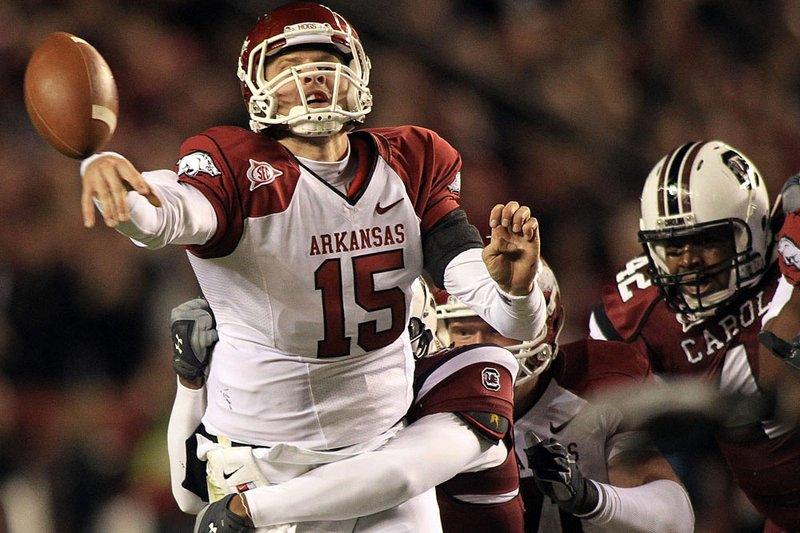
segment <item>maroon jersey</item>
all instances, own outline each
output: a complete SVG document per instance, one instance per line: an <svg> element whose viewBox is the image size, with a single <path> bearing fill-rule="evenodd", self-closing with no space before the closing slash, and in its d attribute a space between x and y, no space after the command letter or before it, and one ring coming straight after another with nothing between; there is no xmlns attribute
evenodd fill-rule
<svg viewBox="0 0 800 533"><path fill-rule="evenodd" d="M758 284L742 291L735 301L702 321L687 323L668 309L657 288L652 285L646 272L647 260L642 256L633 260L616 276L617 283L607 285L603 291L601 304L594 310L591 328L592 337L629 342L649 358L654 371L662 375L695 376L718 385L722 392L756 396L760 394L756 381L758 374L758 346L757 335L761 328L761 322L776 289L780 275L777 264L773 263ZM719 446L738 484L758 510L771 520L792 530L800 529L800 440L796 431L769 420L763 420L756 424L738 427L736 432L718 436Z"/></svg>
<svg viewBox="0 0 800 533"><path fill-rule="evenodd" d="M457 414L480 436L496 443L502 440L509 451L505 461L498 466L475 472L462 473L436 488L444 532L486 531L521 532L524 528L524 510L519 493L519 473L513 444L513 386L518 367L515 357L506 350L493 345L473 345L441 352L417 361L415 373L415 399L408 416L410 422L434 413L451 412Z"/></svg>

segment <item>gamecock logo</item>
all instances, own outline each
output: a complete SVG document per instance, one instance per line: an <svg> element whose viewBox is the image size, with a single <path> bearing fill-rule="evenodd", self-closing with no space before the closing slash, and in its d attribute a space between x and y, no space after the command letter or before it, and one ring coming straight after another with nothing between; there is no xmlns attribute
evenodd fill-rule
<svg viewBox="0 0 800 533"><path fill-rule="evenodd" d="M487 389L491 391L497 391L501 388L500 379L500 374L497 369L489 367L482 370L482 380L483 386Z"/></svg>

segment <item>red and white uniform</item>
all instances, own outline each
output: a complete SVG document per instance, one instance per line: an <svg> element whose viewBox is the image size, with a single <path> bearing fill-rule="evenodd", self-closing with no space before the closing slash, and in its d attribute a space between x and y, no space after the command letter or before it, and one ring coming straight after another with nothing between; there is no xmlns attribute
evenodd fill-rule
<svg viewBox="0 0 800 533"><path fill-rule="evenodd" d="M116 229L149 249L171 244L184 244L202 289L216 317L220 341L215 347L208 384L208 407L202 421L211 434L241 443L271 447L279 443L316 451L336 449L359 453L384 443L410 406L413 365L406 328L412 284L423 268L423 244L426 248L425 264L449 292L463 298L507 336L540 329L544 322L543 295L536 285L528 296L514 297L500 293L482 260L480 236L457 209L461 159L456 151L431 130L407 126L351 132L347 160L355 168L349 186L329 176L321 177L274 139L234 127L214 127L184 142L176 172L158 171L143 174L162 202L158 209L132 191L127 198L132 218Z"/></svg>
<svg viewBox="0 0 800 533"><path fill-rule="evenodd" d="M519 491L519 473L513 444L513 388L519 365L511 353L494 345L472 345L440 352L417 361L415 384L415 399L408 415L409 422L437 413L455 413L480 436L492 442L504 442L506 451L505 461L488 469L481 465L472 465L469 471L461 473L436 487L444 532L487 531L520 532L524 530L524 510Z"/></svg>
<svg viewBox="0 0 800 533"><path fill-rule="evenodd" d="M516 452L521 462L520 483L526 510L526 531L557 532L601 530L597 526L564 512L547 498L543 498L535 483L532 472L527 465L524 435L530 430L542 439L553 438L563 444L574 457L583 476L598 482L608 483L607 462L621 452L641 450L643 436L637 432L620 430L621 414L609 407L591 406L587 397L621 387L639 385L653 378L647 360L628 345L617 342L599 342L589 338L561 346L551 369L541 375L534 393L540 395L532 408L515 420ZM591 419L583 411L590 407ZM579 422L574 419L583 413Z"/></svg>
<svg viewBox="0 0 800 533"><path fill-rule="evenodd" d="M431 131L407 128L365 131L350 135L351 155L358 160L358 170L346 196L307 170L283 146L269 137L230 127L218 127L186 141L181 148L182 161L195 152L209 155L218 173L178 169L180 180L195 186L212 202L219 226L210 243L189 247L190 259L202 290L215 314L220 339L212 359L208 389L208 407L203 421L210 432L252 444L271 445L281 441L313 449L340 448L380 434L400 420L410 404L413 363L401 340L406 324L406 302L411 300L411 283L422 271L421 233L457 206L455 193L448 189L461 166L459 154Z"/></svg>
<svg viewBox="0 0 800 533"><path fill-rule="evenodd" d="M633 260L616 276L617 283L608 285L603 289L602 303L593 313L590 326L591 337L624 341L648 356L655 374L668 375L695 376L719 385L721 392L760 395L757 385L759 347L757 336L776 289L780 275L777 264L773 263L758 284L743 291L736 301L713 316L691 324L682 322L677 315L668 309L657 288L651 284L646 272L647 260L642 256ZM720 448L738 484L758 510L771 520L791 530L800 530L800 443L797 433L770 420L762 420L758 424L736 429L738 437L718 437Z"/></svg>

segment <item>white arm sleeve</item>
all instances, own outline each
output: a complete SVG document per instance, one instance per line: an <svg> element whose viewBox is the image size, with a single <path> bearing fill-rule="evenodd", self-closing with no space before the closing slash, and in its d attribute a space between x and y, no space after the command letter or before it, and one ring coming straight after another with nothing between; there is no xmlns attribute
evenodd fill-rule
<svg viewBox="0 0 800 533"><path fill-rule="evenodd" d="M462 252L449 262L445 269L444 278L445 290L460 301L474 310L503 336L518 340L529 340L535 338L545 325L546 319L545 298L536 282L531 293L525 296L513 296L501 291L490 275L483 261L481 248L474 248Z"/></svg>
<svg viewBox="0 0 800 533"><path fill-rule="evenodd" d="M161 202L163 207L152 206L144 197L133 191L128 193L127 200L130 213L130 220L119 224L115 229L130 238L138 245L153 249L161 248L168 244L204 244L213 236L217 228L217 217L212 205L206 197L197 189L189 185L179 182L177 174L169 169L141 173ZM81 174L93 160L102 155L121 156L115 153L105 152L86 159L81 163ZM102 205L95 198L95 204L102 213Z"/></svg>
<svg viewBox="0 0 800 533"><path fill-rule="evenodd" d="M173 496L180 509L184 512L192 514L197 514L205 504L197 495L182 487L182 483L185 477L187 460L185 442L194 432L200 422L206 406L206 392L205 387L195 390L184 387L178 380L176 395L168 425L167 440L171 482Z"/></svg>
<svg viewBox="0 0 800 533"><path fill-rule="evenodd" d="M621 488L589 480L598 487L600 496L598 507L593 513L599 513L586 521L612 531L680 533L690 533L694 531L695 517L689 497L684 488L672 480L660 479L634 488Z"/></svg>
<svg viewBox="0 0 800 533"><path fill-rule="evenodd" d="M446 481L464 470L491 467L501 463L506 457L505 445L501 443L495 446L480 438L460 419L452 413L440 413L426 416L404 428L382 448L322 466L294 479L275 485L256 488L243 493L256 527L316 520L341 520L368 515L389 509ZM434 446L432 442L445 442L448 446Z"/></svg>

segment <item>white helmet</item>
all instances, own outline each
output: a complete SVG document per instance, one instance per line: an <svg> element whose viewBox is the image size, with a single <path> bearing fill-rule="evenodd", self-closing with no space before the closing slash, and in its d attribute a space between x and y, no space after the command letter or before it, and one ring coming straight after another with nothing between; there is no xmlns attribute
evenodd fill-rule
<svg viewBox="0 0 800 533"><path fill-rule="evenodd" d="M410 317L408 327L414 357L418 359L437 352L445 347L434 335L437 325L436 303L432 292L424 279L420 276L412 283L412 299L410 309Z"/></svg>
<svg viewBox="0 0 800 533"><path fill-rule="evenodd" d="M262 16L247 35L240 54L237 75L241 82L242 93L250 116L250 127L256 133L272 125L286 125L294 134L304 136L326 136L339 132L346 123L362 122L371 109L372 97L368 87L371 66L356 32L345 19L325 6L309 2L298 2L281 6ZM316 62L283 70L271 80L266 79L267 59L294 46L327 47L344 58L345 63L333 62ZM306 99L302 78L317 75L334 76L334 86L329 105L322 107L311 107ZM287 86L293 86L300 96L301 104L291 109L287 115L278 114L278 91ZM345 80L348 84L345 109L339 103Z"/></svg>
<svg viewBox="0 0 800 533"><path fill-rule="evenodd" d="M687 143L675 149L661 159L649 173L642 192L639 239L650 261L650 274L654 284L658 286L671 310L692 317L709 316L734 296L738 290L758 282L766 269L771 232L769 228L770 205L766 185L755 165L739 151L721 141ZM707 296L692 296L681 290L681 286L698 285L711 275L720 272L720 264L703 267L687 272L670 274L665 259L665 242L670 239L691 237L722 229L729 231L735 247L735 253L727 267L731 272L729 287Z"/></svg>
<svg viewBox="0 0 800 533"><path fill-rule="evenodd" d="M564 311L558 283L554 273L545 260L540 258L536 280L545 297L547 317L545 327L537 336L506 348L514 354L520 366L519 374L515 385L520 385L545 371L558 354L558 336L564 324ZM445 346L449 346L451 342L447 330L448 319L479 316L475 311L444 291L440 291L437 295L436 317L437 315L436 338Z"/></svg>

